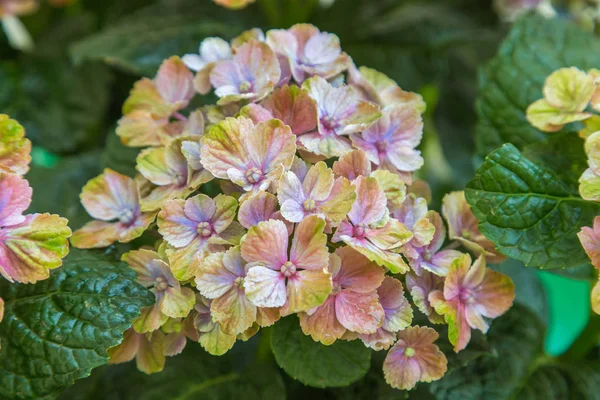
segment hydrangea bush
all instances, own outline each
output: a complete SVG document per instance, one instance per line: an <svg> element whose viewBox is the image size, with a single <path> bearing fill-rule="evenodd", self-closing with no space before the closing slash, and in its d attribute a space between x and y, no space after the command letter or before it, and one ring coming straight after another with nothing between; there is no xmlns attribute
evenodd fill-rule
<svg viewBox="0 0 600 400"><path fill-rule="evenodd" d="M136 359L138 368L147 373L162 371L166 357L181 353L188 339L199 343L209 354L220 355L286 316L297 313L302 332L326 347L337 341L359 340L376 351L389 350L383 366L386 381L395 388L410 389L418 382L430 382L441 378L447 370L447 358L435 344L439 335L433 327L414 322L414 308L427 315L426 325L448 324L448 337L457 353L467 346L473 328L487 333L489 321L509 310L515 295L512 279L485 266L503 259L479 230L462 192L453 192L444 197L443 212L448 228L439 213L429 209L416 175L425 162L416 148L422 140L425 104L420 95L404 91L383 73L366 67L356 67L335 36L306 23L283 30L250 30L228 42L217 37L203 40L198 53L165 59L154 78L138 80L127 99L116 131L124 145L142 148L136 158L138 175L130 178L109 169L87 183L81 194L82 204L94 220L73 233L72 244L80 248L103 248L115 242L127 243L151 230L160 238L153 247L130 250L122 258L138 275L138 282L154 291L156 304L144 309L121 345L110 350L112 364ZM215 91L217 104L196 107L196 97Z"/></svg>
<svg viewBox="0 0 600 400"><path fill-rule="evenodd" d="M595 399L600 385L600 280L600 170L598 160L600 39L597 32L598 2L582 0L390 0L373 2L358 0L102 0L0 0L0 17L7 41L0 37L0 279L0 398L13 400L119 398L326 399Z"/></svg>

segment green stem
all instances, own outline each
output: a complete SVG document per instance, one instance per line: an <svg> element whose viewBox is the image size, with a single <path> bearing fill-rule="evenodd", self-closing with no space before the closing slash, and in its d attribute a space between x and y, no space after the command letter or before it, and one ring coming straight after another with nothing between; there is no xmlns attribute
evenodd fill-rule
<svg viewBox="0 0 600 400"><path fill-rule="evenodd" d="M593 348L597 346L600 341L600 315L592 314L587 325L583 331L567 351L559 358L566 360L582 360Z"/></svg>

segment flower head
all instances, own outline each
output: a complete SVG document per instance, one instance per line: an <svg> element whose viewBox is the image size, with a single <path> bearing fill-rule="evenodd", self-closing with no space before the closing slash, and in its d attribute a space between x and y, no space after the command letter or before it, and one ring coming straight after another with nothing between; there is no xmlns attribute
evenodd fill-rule
<svg viewBox="0 0 600 400"><path fill-rule="evenodd" d="M210 252L223 250L223 245L234 243L243 233L240 226L233 222L238 204L236 200L230 196L220 195L213 199L203 194L199 194L186 200L176 199L170 200L165 203L158 215L158 225L159 231L168 245L166 251L171 265L171 269L177 279L184 281L191 279L194 274L193 264L207 256Z"/></svg>
<svg viewBox="0 0 600 400"><path fill-rule="evenodd" d="M308 170L302 180L292 171L286 172L280 180L278 188L278 195L282 216L289 221L297 223L310 215L317 215L336 226L345 218L356 198L356 194L354 188L346 178L341 177L334 179L333 171L327 167L324 162L318 162Z"/></svg>
<svg viewBox="0 0 600 400"><path fill-rule="evenodd" d="M141 199L141 207L143 211L153 211L159 209L167 200L175 198L185 198L201 185L213 179L212 175L206 170L193 157L198 148L194 149L186 141L176 140L166 147L148 148L138 154L136 168L144 177L156 186L149 194ZM185 154L182 146L185 142ZM190 157L191 163L185 156Z"/></svg>
<svg viewBox="0 0 600 400"><path fill-rule="evenodd" d="M378 299L377 290L384 278L384 270L350 247L337 248L335 253L330 255L329 268L332 277L333 289L322 305L300 314L300 324L304 334L311 335L314 340L328 345L343 337L347 330L363 334L373 334L384 322L384 310Z"/></svg>
<svg viewBox="0 0 600 400"><path fill-rule="evenodd" d="M398 333L398 341L389 352L384 362L383 369L386 382L396 389L409 390L413 388L417 382L430 382L440 379L445 373L447 369L447 360L445 356L434 343L439 337L438 333L431 328L425 327L416 326L407 328Z"/></svg>
<svg viewBox="0 0 600 400"><path fill-rule="evenodd" d="M151 332L158 329L170 318L185 318L193 308L195 303L195 294L191 289L181 286L172 273L167 263L153 250L139 249L131 251L122 255L122 260L128 264L138 275L138 283L152 290L155 294L155 304L142 310L141 316L134 321L133 326L136 332L140 333Z"/></svg>
<svg viewBox="0 0 600 400"><path fill-rule="evenodd" d="M251 265L244 281L246 296L258 307L285 307L284 313L306 311L322 304L332 290L331 274L327 271L328 261L327 238L323 231L326 222L316 216L310 216L297 225L289 252L288 247L289 240L287 228L283 222L275 220L262 222L250 229L242 242L241 250L243 258Z"/></svg>
<svg viewBox="0 0 600 400"><path fill-rule="evenodd" d="M267 43L278 53L288 58L291 68L292 75L298 84L312 76L319 76L327 79L335 76L347 69L350 60L346 53L341 51L339 38L335 35L320 31L315 26L308 24L298 24L293 26L288 30L272 30L267 33Z"/></svg>
<svg viewBox="0 0 600 400"><path fill-rule="evenodd" d="M209 37L202 41L199 48L199 54L187 54L181 59L189 69L196 71L196 75L194 79L194 88L201 94L206 94L211 90L210 75L211 71L218 62L232 59L232 52L231 47L227 41L217 37Z"/></svg>
<svg viewBox="0 0 600 400"><path fill-rule="evenodd" d="M25 132L22 126L16 121L11 119L6 115L0 113L0 172L5 173L21 175L26 174L29 168L28 166L31 161L30 150L31 152L31 142L25 138Z"/></svg>
<svg viewBox="0 0 600 400"><path fill-rule="evenodd" d="M468 254L464 254L453 262L445 280L443 291L439 290L429 294L429 301L437 312L444 317L449 326L449 339L457 352L465 348L471 338L471 327L486 333L489 327L483 317L496 318L506 312L512 304L515 296L515 289L512 280L507 276L486 267L485 260L481 255L471 266L471 258Z"/></svg>
<svg viewBox="0 0 600 400"><path fill-rule="evenodd" d="M117 241L122 243L126 243L142 235L156 217L156 212L150 212L146 213L141 211L138 187L133 179L106 168L102 174L88 182L83 188L80 197L83 205L89 215L96 219L88 223L74 233L71 239L73 246L80 248L92 248L105 247Z"/></svg>
<svg viewBox="0 0 600 400"><path fill-rule="evenodd" d="M315 77L304 82L303 86L317 103L318 115L317 131L301 135L297 138L304 148L313 153L327 157L340 156L351 151L352 147L349 139L344 136L365 130L381 116L378 106L373 103L362 100L357 90L350 86L334 87L324 79L320 77Z"/></svg>
<svg viewBox="0 0 600 400"><path fill-rule="evenodd" d="M448 234L450 239L457 240L468 249L478 254L484 254L489 262L494 263L501 263L506 257L497 252L493 243L482 234L478 228L478 221L472 212L467 202L463 191L456 191L445 195L443 199L442 213L448 224Z"/></svg>
<svg viewBox="0 0 600 400"><path fill-rule="evenodd" d="M389 217L388 213L386 196L375 178L359 176L354 182L356 189L357 197L346 219L340 223L336 230L332 242L342 241L379 265L383 266L396 273L404 273L410 269L398 252L401 246L408 242L414 235L398 220Z"/></svg>
<svg viewBox="0 0 600 400"><path fill-rule="evenodd" d="M281 71L277 57L267 44L251 39L239 48L231 60L220 61L215 65L210 73L210 81L215 90L216 95L220 97L218 104L225 104L242 100L253 101L259 101L271 92L280 79Z"/></svg>
<svg viewBox="0 0 600 400"><path fill-rule="evenodd" d="M575 67L558 69L546 79L543 90L544 98L537 101L529 106L526 113L528 121L534 126L542 131L551 132L560 130L565 124L589 118L592 114L584 111L592 99L596 90L596 84L593 75L582 71Z"/></svg>
<svg viewBox="0 0 600 400"><path fill-rule="evenodd" d="M420 113L416 108L403 106L397 106L383 109L381 118L373 125L359 134L351 135L353 145L358 148L364 150L369 160L380 168L387 169L405 175L417 170L422 166L424 161L416 147L420 143L423 132L423 125Z"/></svg>
<svg viewBox="0 0 600 400"><path fill-rule="evenodd" d="M277 181L286 169L290 167L293 161L296 149L295 138L290 129L280 121L275 119L255 124L249 118L229 118L210 128L209 132L204 137L201 153L202 165L217 178L230 180L248 192L255 192L267 189L271 183Z"/></svg>
<svg viewBox="0 0 600 400"><path fill-rule="evenodd" d="M235 335L242 333L252 326L257 320L258 309L247 297L244 290L244 283L248 267L241 255L240 247L236 246L223 253L213 253L202 261L197 268L195 282L197 288L202 295L212 300L210 307L210 311L214 322L219 323L222 329L226 334ZM268 326L276 321L270 320Z"/></svg>

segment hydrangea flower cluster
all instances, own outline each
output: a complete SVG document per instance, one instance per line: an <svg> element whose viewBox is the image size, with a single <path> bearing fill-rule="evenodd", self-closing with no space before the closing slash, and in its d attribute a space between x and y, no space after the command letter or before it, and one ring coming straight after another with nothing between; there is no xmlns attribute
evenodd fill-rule
<svg viewBox="0 0 600 400"><path fill-rule="evenodd" d="M31 143L25 136L24 128L6 115L0 114L0 275L11 282L34 283L49 277L49 271L62 265L62 258L69 254L68 239L72 234L67 225L67 220L56 215L46 214L24 214L32 201L32 188L23 176L29 170ZM4 313L4 302L0 297L0 322Z"/></svg>
<svg viewBox="0 0 600 400"><path fill-rule="evenodd" d="M325 346L340 340L359 340L374 350L390 350L383 368L388 382L396 388L410 389L418 383L442 378L448 360L435 344L438 334L430 327L413 325L413 310L405 291L432 324L448 323L451 341L458 352L468 344L471 329L488 330L488 320L505 312L515 298L511 279L486 267L485 256L494 261L502 258L480 232L461 191L444 198L444 212L453 244L447 247L445 222L419 195L425 184L414 177L424 161L417 147L422 139L424 103L419 95L403 91L393 80L378 71L356 66L341 49L338 37L302 23L285 30L251 30L228 42L216 37L203 40L198 54L170 58L163 63L155 78L137 81L125 103L117 131L124 145L143 148L137 158L138 177L127 177L109 169L89 182L81 194L82 203L94 220L73 234L72 243L79 248L103 247L115 242L127 243L154 228L161 238L154 247L128 251L122 259L138 273L140 283L155 292L156 304L144 310L119 346L110 350L113 364L134 359L146 374L162 370L166 357L182 352L188 338L201 344L210 354L220 355L283 317L297 313L302 331ZM194 95L212 92L219 98L216 105L192 107ZM455 249L462 245L478 257L472 265L470 256Z"/></svg>

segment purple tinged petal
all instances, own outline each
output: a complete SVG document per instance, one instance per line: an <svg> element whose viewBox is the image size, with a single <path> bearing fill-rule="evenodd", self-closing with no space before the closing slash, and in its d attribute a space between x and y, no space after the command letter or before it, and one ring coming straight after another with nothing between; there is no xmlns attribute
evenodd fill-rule
<svg viewBox="0 0 600 400"><path fill-rule="evenodd" d="M242 242L241 249L242 257L249 263L260 263L271 269L279 271L282 265L288 261L288 231L286 226L282 221L270 220L269 221L261 222L258 225L251 227L246 236Z"/></svg>
<svg viewBox="0 0 600 400"><path fill-rule="evenodd" d="M80 196L83 205L88 213L93 217L104 221L108 221L118 219L122 222L129 222L136 216L140 209L138 195L137 186L134 180L124 175L118 173L110 169L105 169L103 174L89 181L83 188Z"/></svg>
<svg viewBox="0 0 600 400"><path fill-rule="evenodd" d="M9 175L0 173L0 226L8 226L18 224L25 220L25 216L21 214L29 207L32 197L32 188L29 186L28 181L16 175Z"/></svg>
<svg viewBox="0 0 600 400"><path fill-rule="evenodd" d="M279 272L262 266L252 266L249 270L244 281L244 288L248 299L257 307L281 307L286 303L287 297L285 276Z"/></svg>

